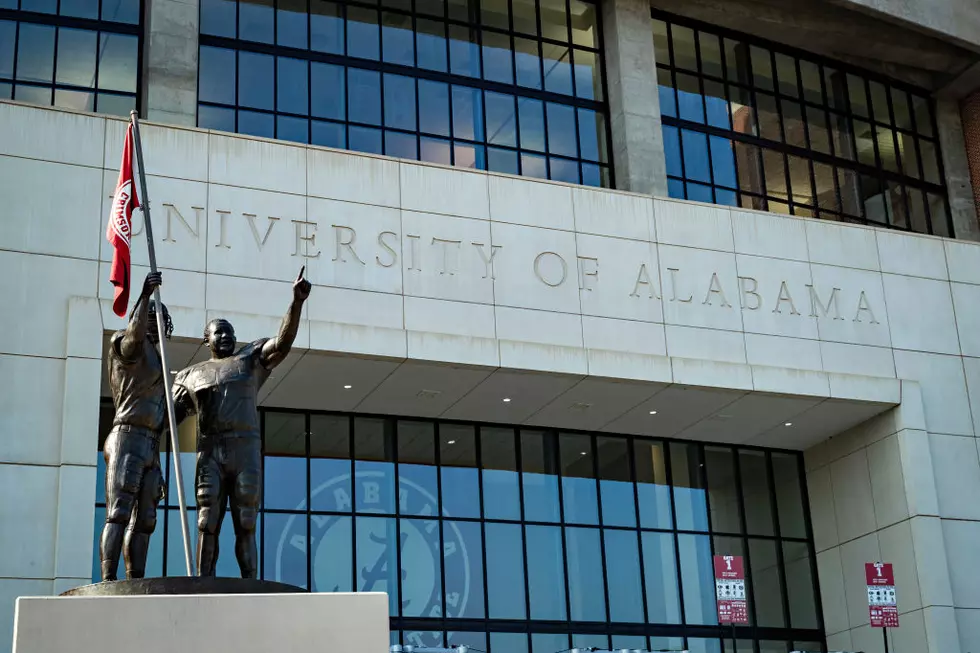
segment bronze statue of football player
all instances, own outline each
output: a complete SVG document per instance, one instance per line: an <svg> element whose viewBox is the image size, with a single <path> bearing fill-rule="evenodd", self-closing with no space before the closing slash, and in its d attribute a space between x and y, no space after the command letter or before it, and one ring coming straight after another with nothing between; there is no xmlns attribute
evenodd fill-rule
<svg viewBox="0 0 980 653"><path fill-rule="evenodd" d="M205 326L204 341L212 353L210 360L193 365L177 374L174 387L178 418L196 413L198 422L198 453L195 485L198 509L198 534L197 575L215 576L220 528L228 502L231 510L236 539L235 550L242 578L256 578L258 566L255 531L262 493L262 469L260 424L257 406L259 390L275 367L287 357L298 331L303 304L309 296L312 286L303 276L304 267L293 284L293 299L283 320L277 337L256 340L235 351L236 341L233 326L225 319L213 319Z"/></svg>
<svg viewBox="0 0 980 653"><path fill-rule="evenodd" d="M117 571L121 549L124 555L127 578L140 578L144 576L150 537L155 529L157 507L164 494L163 477L159 462L159 442L166 425L166 405L157 324L158 317L151 295L162 282L161 272L147 274L141 294L132 310L127 328L111 335L108 356L109 384L115 408L113 424L104 445L106 509L106 517L100 544L101 575L103 581L117 580ZM170 338L173 328L167 308L161 304L166 338Z"/></svg>

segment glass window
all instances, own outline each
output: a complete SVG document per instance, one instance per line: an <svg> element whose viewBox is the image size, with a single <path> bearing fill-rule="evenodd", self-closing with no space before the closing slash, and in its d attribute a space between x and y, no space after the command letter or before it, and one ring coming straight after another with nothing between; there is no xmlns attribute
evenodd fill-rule
<svg viewBox="0 0 980 653"><path fill-rule="evenodd" d="M356 560L361 570L358 576L357 591L388 592L389 614L393 616L399 616L399 569L397 557L398 553L399 530L395 519L364 516L358 516L355 521Z"/></svg>
<svg viewBox="0 0 980 653"><path fill-rule="evenodd" d="M385 126L412 131L416 131L416 102L415 79L410 77L389 74L385 74L383 79L384 89L384 122Z"/></svg>
<svg viewBox="0 0 980 653"><path fill-rule="evenodd" d="M379 56L379 36L378 11L359 7L347 6L347 54L352 57L377 60Z"/></svg>
<svg viewBox="0 0 980 653"><path fill-rule="evenodd" d="M482 94L478 89L456 85L452 87L453 125L453 133L456 138L461 138L473 141L484 141L483 124Z"/></svg>
<svg viewBox="0 0 980 653"><path fill-rule="evenodd" d="M606 617L605 594L603 578L603 560L600 542L600 530L593 528L566 528L565 534L567 554L570 618L574 621L604 621ZM532 598L532 607L536 604ZM612 591L619 591L614 587Z"/></svg>
<svg viewBox="0 0 980 653"><path fill-rule="evenodd" d="M349 67L347 84L348 96L348 115L358 122L377 125L381 124L381 103L380 74L376 72L352 68Z"/></svg>
<svg viewBox="0 0 980 653"><path fill-rule="evenodd" d="M369 513L384 513L393 514L395 510L394 469L394 441L392 424L385 419L360 417L354 419L355 493L355 511Z"/></svg>
<svg viewBox="0 0 980 653"><path fill-rule="evenodd" d="M637 534L632 530L607 530L603 531L610 619L615 622L635 622L639 623L644 621L640 559ZM600 574L593 582L601 582ZM568 540L571 551L572 541Z"/></svg>
<svg viewBox="0 0 980 653"><path fill-rule="evenodd" d="M510 36L494 32L484 31L482 44L484 79L511 85L514 79L512 54L510 46Z"/></svg>
<svg viewBox="0 0 980 653"><path fill-rule="evenodd" d="M928 98L854 70L842 70L796 57L795 53L734 36L720 37L694 23L653 9L651 20L666 160L668 196L802 216L839 219L842 212L858 221L941 235L948 231L948 221L929 226L916 199L931 192L944 207L945 189L933 136L934 110ZM869 173L868 167L900 178L888 178L888 186L882 189L883 175ZM852 186L835 185L834 176L857 180ZM753 136L770 142L761 152Z"/></svg>
<svg viewBox="0 0 980 653"><path fill-rule="evenodd" d="M414 66L415 62L414 47L414 37L411 24L411 18L402 14L398 14L391 12L384 12L383 17L382 38L383 60L389 62L407 66Z"/></svg>
<svg viewBox="0 0 980 653"><path fill-rule="evenodd" d="M397 424L398 436L398 483L399 513L403 515L432 515L438 513L438 488L435 441L435 427L431 422L399 420Z"/></svg>
<svg viewBox="0 0 980 653"><path fill-rule="evenodd" d="M791 626L795 628L818 628L816 602L811 563L811 556L808 544L800 542L783 542L782 546L784 570L789 605Z"/></svg>
<svg viewBox="0 0 980 653"><path fill-rule="evenodd" d="M734 455L732 449L717 447L705 447L704 453L709 495L711 526L713 531L720 532L738 533L742 531L741 520L741 510L738 493L738 485L735 475Z"/></svg>
<svg viewBox="0 0 980 653"><path fill-rule="evenodd" d="M310 46L312 50L336 54L344 54L344 24L341 5L325 0L310 0Z"/></svg>
<svg viewBox="0 0 980 653"><path fill-rule="evenodd" d="M527 569L531 619L554 620L566 620L565 578L563 561L564 553L561 528L557 527L528 525L525 529L527 556Z"/></svg>
<svg viewBox="0 0 980 653"><path fill-rule="evenodd" d="M344 512L352 511L350 445L350 424L348 416L312 415L310 419L310 506L312 510Z"/></svg>
<svg viewBox="0 0 980 653"><path fill-rule="evenodd" d="M259 54L248 52L239 52L238 82L238 101L241 106L259 109L273 110L275 98L274 93L274 58L269 55Z"/></svg>
<svg viewBox="0 0 980 653"><path fill-rule="evenodd" d="M265 451L264 466L264 504L266 508L293 510L304 510L306 505L307 482L306 441L305 414L267 412L265 416L264 432L265 436L264 447Z"/></svg>
<svg viewBox="0 0 980 653"><path fill-rule="evenodd" d="M334 65L312 62L310 71L311 83L311 111L313 116L338 120L343 120L345 116L346 94L345 76L343 67Z"/></svg>
<svg viewBox="0 0 980 653"><path fill-rule="evenodd" d="M479 518L480 514L479 472L477 468L475 428L468 425L442 424L439 429L440 464L442 511L446 516Z"/></svg>
<svg viewBox="0 0 980 653"><path fill-rule="evenodd" d="M306 0L278 0L276 21L277 33L276 44L297 48L305 49L307 45L307 21L308 17Z"/></svg>
<svg viewBox="0 0 980 653"><path fill-rule="evenodd" d="M19 31L16 78L20 81L41 82L53 82L55 28L49 26L21 23Z"/></svg>
<svg viewBox="0 0 980 653"><path fill-rule="evenodd" d="M280 57L277 61L277 102L276 107L277 111L305 115L309 113L308 104L309 100L308 87L309 72L307 62L302 60Z"/></svg>
<svg viewBox="0 0 980 653"><path fill-rule="evenodd" d="M517 472L514 430L486 427L481 429L482 476L484 497L491 498L484 502L484 516L489 519L506 519L517 520L521 518L520 495L520 482Z"/></svg>
<svg viewBox="0 0 980 653"><path fill-rule="evenodd" d="M239 0L238 4L239 14L239 38L256 42L273 43L273 27L274 23L273 0Z"/></svg>
<svg viewBox="0 0 980 653"><path fill-rule="evenodd" d="M706 535L679 534L677 539L678 543L685 616L686 622L692 624L707 624L712 625L717 623L713 569L710 538Z"/></svg>
<svg viewBox="0 0 980 653"><path fill-rule="evenodd" d="M783 594L780 568L777 556L777 543L771 540L749 539L749 554L751 562L749 573L752 594L754 598L757 625L762 626L782 627L786 625L783 610Z"/></svg>
<svg viewBox="0 0 980 653"><path fill-rule="evenodd" d="M526 619L525 585L522 535L522 527L517 524L487 522L485 526L488 605L488 616L492 619Z"/></svg>
<svg viewBox="0 0 980 653"><path fill-rule="evenodd" d="M702 473L703 465L698 447L694 445L674 442L670 446L670 460L677 529L703 531L708 530L708 520L706 498Z"/></svg>
<svg viewBox="0 0 980 653"><path fill-rule="evenodd" d="M559 508L555 436L551 433L532 431L520 431L522 453L522 476L524 507L524 518L528 521L559 522Z"/></svg>
<svg viewBox="0 0 980 653"><path fill-rule="evenodd" d="M598 524L597 490L594 470L595 460L593 455L591 438L585 435L573 434L561 434L559 440L561 459L561 470L562 500L565 523Z"/></svg>

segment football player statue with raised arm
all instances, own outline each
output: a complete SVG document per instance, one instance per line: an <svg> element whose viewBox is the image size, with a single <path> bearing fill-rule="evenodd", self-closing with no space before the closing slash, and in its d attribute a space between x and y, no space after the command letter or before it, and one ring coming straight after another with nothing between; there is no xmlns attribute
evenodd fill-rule
<svg viewBox="0 0 980 653"><path fill-rule="evenodd" d="M262 495L262 469L260 424L257 406L259 390L268 378L272 369L283 361L289 352L299 329L302 308L311 291L311 283L303 277L304 267L293 284L293 298L276 337L256 340L235 351L236 341L233 326L225 319L212 319L205 327L204 340L211 352L210 360L193 365L177 374L174 393L178 419L196 413L198 424L197 466L195 483L198 509L198 536L197 575L215 576L220 528L229 501L236 540L235 550L242 578L257 578L256 523Z"/></svg>

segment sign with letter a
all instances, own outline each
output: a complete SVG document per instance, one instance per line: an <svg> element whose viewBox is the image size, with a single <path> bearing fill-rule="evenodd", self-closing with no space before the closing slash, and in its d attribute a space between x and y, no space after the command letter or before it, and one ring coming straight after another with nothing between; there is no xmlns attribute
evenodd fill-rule
<svg viewBox="0 0 980 653"><path fill-rule="evenodd" d="M885 628L899 626L896 592L892 564L888 563L875 562L865 564L870 617L870 626Z"/></svg>
<svg viewBox="0 0 980 653"><path fill-rule="evenodd" d="M721 555L715 555L713 559L716 588L716 595L718 618L719 624L748 624L748 613L747 608L743 559L741 556Z"/></svg>

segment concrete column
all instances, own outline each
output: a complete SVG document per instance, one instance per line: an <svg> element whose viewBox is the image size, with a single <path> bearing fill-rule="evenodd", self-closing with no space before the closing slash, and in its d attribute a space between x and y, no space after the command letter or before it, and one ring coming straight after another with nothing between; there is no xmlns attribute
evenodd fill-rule
<svg viewBox="0 0 980 653"><path fill-rule="evenodd" d="M143 108L144 119L174 125L196 126L198 68L199 0L149 0L146 17L146 36L144 45Z"/></svg>
<svg viewBox="0 0 980 653"><path fill-rule="evenodd" d="M645 0L603 0L602 7L604 43L606 54L607 88L609 102L616 184L618 189L663 196L667 195L666 171L655 63L655 56L649 2Z"/></svg>
<svg viewBox="0 0 980 653"><path fill-rule="evenodd" d="M976 91L961 101L960 108L962 128L972 187L974 203L977 214L980 215L980 91Z"/></svg>
<svg viewBox="0 0 980 653"><path fill-rule="evenodd" d="M977 208L970 175L970 169L959 102L953 99L939 98L936 103L936 115L940 143L955 237L964 240L980 241L980 225L977 218Z"/></svg>

